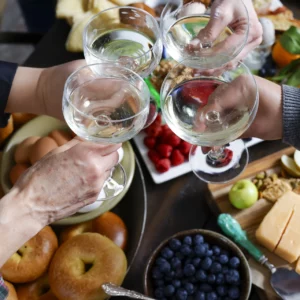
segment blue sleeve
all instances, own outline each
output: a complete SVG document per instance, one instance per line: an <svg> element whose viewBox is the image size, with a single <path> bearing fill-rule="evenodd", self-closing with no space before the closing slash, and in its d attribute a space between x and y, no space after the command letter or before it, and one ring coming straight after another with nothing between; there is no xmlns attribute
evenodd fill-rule
<svg viewBox="0 0 300 300"><path fill-rule="evenodd" d="M5 114L5 110L10 92L14 78L18 65L14 63L4 62L5 61L0 61L0 126L1 128L6 127L10 114L6 113Z"/></svg>

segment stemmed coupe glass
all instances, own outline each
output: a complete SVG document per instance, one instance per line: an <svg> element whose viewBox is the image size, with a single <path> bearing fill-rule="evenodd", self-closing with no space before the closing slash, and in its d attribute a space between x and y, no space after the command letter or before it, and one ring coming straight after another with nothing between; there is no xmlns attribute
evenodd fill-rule
<svg viewBox="0 0 300 300"><path fill-rule="evenodd" d="M99 63L82 67L70 75L65 85L63 99L63 112L65 120L71 129L80 137L88 141L107 144L122 143L129 140L144 128L149 112L149 108L150 96L148 87L142 78L137 74L131 70L112 63ZM120 163L114 168L112 176L104 183L103 189L105 196L98 197L100 201L110 199L118 195L124 188L126 181L126 174Z"/></svg>
<svg viewBox="0 0 300 300"><path fill-rule="evenodd" d="M161 92L162 110L164 118L170 128L184 140L194 145L191 149L189 160L194 173L205 182L218 183L228 182L238 176L244 169L248 162L248 152L242 140L237 140L251 124L256 114L258 106L258 94L256 82L249 69L240 61L236 67L231 61L241 52L247 40L249 25L247 9L241 0L230 0L235 7L235 12L239 12L233 24L226 24L224 19L217 20L218 29L211 27L210 18L214 18L218 15L216 9L221 9L220 0L215 0L210 6L204 2L194 2L183 5L175 5L171 1L164 9L161 27L164 44L170 56L179 62L169 73L162 86Z"/></svg>
<svg viewBox="0 0 300 300"><path fill-rule="evenodd" d="M162 43L159 25L154 17L144 10L138 8L122 6L108 9L101 12L94 16L85 27L83 35L84 55L88 64L103 62L116 63L133 71L144 78L150 75L159 63L162 55ZM157 105L154 100L150 102L151 107L146 126L150 125L154 120L157 114Z"/></svg>

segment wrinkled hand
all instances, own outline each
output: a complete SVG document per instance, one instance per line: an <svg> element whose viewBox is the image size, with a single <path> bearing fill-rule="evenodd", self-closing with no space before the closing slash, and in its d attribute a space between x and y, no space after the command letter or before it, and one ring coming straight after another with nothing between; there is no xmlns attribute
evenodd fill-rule
<svg viewBox="0 0 300 300"><path fill-rule="evenodd" d="M109 177L111 168L118 163L118 155L116 151L121 145L102 145L86 142L82 142L74 138L73 140L51 152L31 167L16 183L13 189L17 189L20 194L23 195L21 204L27 208L33 219L38 220L42 226L44 226L62 218L76 213L82 207L92 203L96 200L105 180Z"/></svg>
<svg viewBox="0 0 300 300"><path fill-rule="evenodd" d="M227 48L232 49L233 46L238 44L245 36L247 29L247 22L248 22L243 5L238 5L237 0L215 0L212 5L211 10L211 17L206 27L199 32L198 39L201 41L214 41L224 29L228 26L233 29L234 33L227 38L216 47L215 51L225 52ZM246 57L248 53L261 43L262 39L262 27L259 21L251 0L243 0L248 12L249 20L249 30L247 42L243 49L234 60L229 63L228 68L232 68L237 65L238 61L242 60Z"/></svg>

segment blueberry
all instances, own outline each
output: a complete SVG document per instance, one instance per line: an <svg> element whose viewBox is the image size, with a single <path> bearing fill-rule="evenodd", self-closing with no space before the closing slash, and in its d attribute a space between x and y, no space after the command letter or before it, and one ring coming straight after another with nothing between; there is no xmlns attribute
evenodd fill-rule
<svg viewBox="0 0 300 300"><path fill-rule="evenodd" d="M176 299L179 300L186 300L188 296L188 295L187 291L181 288L177 290L176 295Z"/></svg>
<svg viewBox="0 0 300 300"><path fill-rule="evenodd" d="M172 285L167 285L164 289L164 294L167 298L168 297L172 296L175 292L175 287Z"/></svg>
<svg viewBox="0 0 300 300"><path fill-rule="evenodd" d="M219 285L224 283L225 282L225 278L224 274L220 273L216 275L216 284L218 284Z"/></svg>
<svg viewBox="0 0 300 300"><path fill-rule="evenodd" d="M195 235L193 238L193 241L195 245L199 245L203 243L204 243L204 239L203 236L198 234L199 235Z"/></svg>
<svg viewBox="0 0 300 300"><path fill-rule="evenodd" d="M212 291L212 286L208 284L204 283L199 285L199 290L204 292L208 292L207 293Z"/></svg>
<svg viewBox="0 0 300 300"><path fill-rule="evenodd" d="M207 251L209 248L209 244L207 243L205 243L203 244Z"/></svg>
<svg viewBox="0 0 300 300"><path fill-rule="evenodd" d="M198 257L197 257L193 259L192 262L192 263L194 266L196 268L200 266L201 259Z"/></svg>
<svg viewBox="0 0 300 300"><path fill-rule="evenodd" d="M225 264L227 264L229 260L228 255L224 254L221 254L219 257L219 262L224 265Z"/></svg>
<svg viewBox="0 0 300 300"><path fill-rule="evenodd" d="M235 284L239 283L240 279L240 276L238 271L233 269L230 269L228 273L225 275L226 281L227 283L231 284Z"/></svg>
<svg viewBox="0 0 300 300"><path fill-rule="evenodd" d="M169 245L170 249L175 251L179 250L182 244L180 240L173 238L175 239L171 239L169 242Z"/></svg>
<svg viewBox="0 0 300 300"><path fill-rule="evenodd" d="M216 280L216 276L213 274L209 274L207 278L207 282L210 284L214 284Z"/></svg>
<svg viewBox="0 0 300 300"><path fill-rule="evenodd" d="M180 252L176 252L175 256L181 260L185 259L184 258L184 255ZM182 249L178 250L181 251L181 250Z"/></svg>
<svg viewBox="0 0 300 300"><path fill-rule="evenodd" d="M225 255L229 256L229 252L226 250L221 250L221 254L220 252L221 255Z"/></svg>
<svg viewBox="0 0 300 300"><path fill-rule="evenodd" d="M166 259L162 257L158 257L155 263L157 264L155 265L159 265L158 266L165 263L166 262L168 261Z"/></svg>
<svg viewBox="0 0 300 300"><path fill-rule="evenodd" d="M205 271L204 270L201 270L197 271L195 276L198 281L202 282L206 282L207 280L207 275Z"/></svg>
<svg viewBox="0 0 300 300"><path fill-rule="evenodd" d="M181 252L184 256L189 256L187 255L191 254L192 250L190 246L188 245L183 245L180 250Z"/></svg>
<svg viewBox="0 0 300 300"><path fill-rule="evenodd" d="M190 236L185 236L183 240L183 243L190 246L192 245L192 237Z"/></svg>
<svg viewBox="0 0 300 300"><path fill-rule="evenodd" d="M212 248L214 255L219 256L221 252L221 249L217 246L213 246Z"/></svg>
<svg viewBox="0 0 300 300"><path fill-rule="evenodd" d="M208 257L207 257L201 261L200 265L203 270L209 270L212 264L212 259Z"/></svg>
<svg viewBox="0 0 300 300"><path fill-rule="evenodd" d="M187 258L184 262L185 265L190 264L192 263L192 259L191 258Z"/></svg>
<svg viewBox="0 0 300 300"><path fill-rule="evenodd" d="M187 291L188 295L192 295L194 292L194 285L191 283L185 283L184 285L184 289Z"/></svg>
<svg viewBox="0 0 300 300"><path fill-rule="evenodd" d="M184 266L183 272L185 276L190 277L188 276L192 276L194 275L196 270L195 271L195 267L191 264L188 264Z"/></svg>
<svg viewBox="0 0 300 300"><path fill-rule="evenodd" d="M161 252L161 256L167 259L169 259L173 257L174 253L169 247L164 247L166 248L163 248Z"/></svg>
<svg viewBox="0 0 300 300"><path fill-rule="evenodd" d="M208 257L212 257L213 255L213 251L211 250L207 250L206 254Z"/></svg>
<svg viewBox="0 0 300 300"><path fill-rule="evenodd" d="M227 274L229 272L229 268L227 266L223 266L222 272L223 274Z"/></svg>
<svg viewBox="0 0 300 300"><path fill-rule="evenodd" d="M162 299L164 296L164 291L163 287L159 287L155 289L154 294L157 299Z"/></svg>
<svg viewBox="0 0 300 300"><path fill-rule="evenodd" d="M158 267L154 267L156 268L153 268L152 273L152 278L155 279L161 279L163 278L163 274L161 272Z"/></svg>
<svg viewBox="0 0 300 300"><path fill-rule="evenodd" d="M156 279L158 280L154 280L154 286L156 287L160 287L164 285L164 280L160 279Z"/></svg>
<svg viewBox="0 0 300 300"><path fill-rule="evenodd" d="M229 266L233 268L238 268L240 264L240 259L237 257L232 257L229 261Z"/></svg>
<svg viewBox="0 0 300 300"><path fill-rule="evenodd" d="M206 298L206 297L205 293L201 291L197 291L194 298L196 300L205 300Z"/></svg>
<svg viewBox="0 0 300 300"><path fill-rule="evenodd" d="M175 273L175 278L179 279L183 277L183 272L181 268L180 268L176 270Z"/></svg>
<svg viewBox="0 0 300 300"><path fill-rule="evenodd" d="M177 257L173 257L171 260L171 266L174 270L180 267L181 267L182 264L180 259Z"/></svg>
<svg viewBox="0 0 300 300"><path fill-rule="evenodd" d="M221 264L217 262L213 262L211 266L211 269L210 269L212 273L217 274L215 273L220 273L222 270L222 266Z"/></svg>
<svg viewBox="0 0 300 300"><path fill-rule="evenodd" d="M233 299L239 299L240 295L240 291L238 287L231 287L230 289L229 287L228 293L229 297Z"/></svg>
<svg viewBox="0 0 300 300"><path fill-rule="evenodd" d="M171 266L169 262L165 261L165 262L158 266L159 270L163 273L167 273L170 272L171 268Z"/></svg>
<svg viewBox="0 0 300 300"><path fill-rule="evenodd" d="M179 288L181 285L181 281L177 279L173 279L175 280L172 280L172 284L175 288Z"/></svg>
<svg viewBox="0 0 300 300"><path fill-rule="evenodd" d="M204 244L200 244L200 245L195 246L194 251L197 256L202 257L206 256L206 251L207 253L206 246L205 248Z"/></svg>
<svg viewBox="0 0 300 300"><path fill-rule="evenodd" d="M175 271L171 271L165 275L164 279L169 282L173 280L175 276Z"/></svg>
<svg viewBox="0 0 300 300"><path fill-rule="evenodd" d="M217 290L217 294L220 296L226 296L228 291L226 286L222 285L220 285L215 289Z"/></svg>
<svg viewBox="0 0 300 300"><path fill-rule="evenodd" d="M197 280L196 276L193 276L189 278L189 279L191 283L195 283L199 281Z"/></svg>
<svg viewBox="0 0 300 300"><path fill-rule="evenodd" d="M209 292L208 294L207 292L206 299L207 300L217 300L218 298L217 294L214 292Z"/></svg>

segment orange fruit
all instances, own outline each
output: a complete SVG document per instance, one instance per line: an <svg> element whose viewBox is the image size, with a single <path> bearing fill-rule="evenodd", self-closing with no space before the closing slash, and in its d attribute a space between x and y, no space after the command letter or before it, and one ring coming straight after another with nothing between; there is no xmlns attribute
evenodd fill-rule
<svg viewBox="0 0 300 300"><path fill-rule="evenodd" d="M283 48L279 41L277 41L274 46L272 51L272 55L273 59L277 65L277 66L281 68L287 65L294 60L300 58L300 54L293 54L289 52Z"/></svg>

